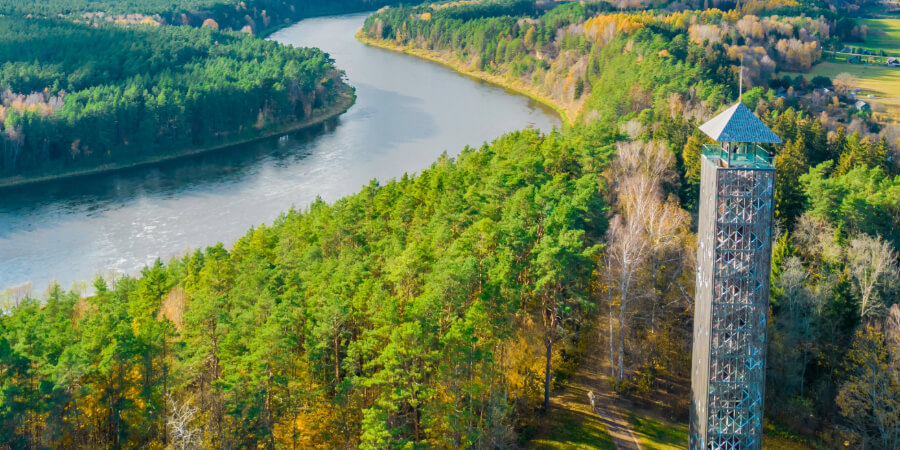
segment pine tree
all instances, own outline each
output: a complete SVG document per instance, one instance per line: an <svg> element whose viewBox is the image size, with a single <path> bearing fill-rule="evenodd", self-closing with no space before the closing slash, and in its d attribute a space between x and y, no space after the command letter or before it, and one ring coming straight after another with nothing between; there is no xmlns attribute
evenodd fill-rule
<svg viewBox="0 0 900 450"><path fill-rule="evenodd" d="M794 223L805 208L805 199L802 187L798 181L800 176L806 174L809 168L805 151L805 139L801 136L789 143L775 156L774 163L776 169L775 192L775 217L789 229L793 228Z"/></svg>

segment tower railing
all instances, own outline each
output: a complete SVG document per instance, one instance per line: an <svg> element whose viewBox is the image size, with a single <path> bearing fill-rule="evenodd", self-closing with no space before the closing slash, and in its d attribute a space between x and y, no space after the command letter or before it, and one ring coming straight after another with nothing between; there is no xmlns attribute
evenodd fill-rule
<svg viewBox="0 0 900 450"><path fill-rule="evenodd" d="M732 144L732 148L728 149L718 144L705 144L702 151L704 156L711 159L717 159L723 162L726 167L734 167L764 169L774 169L772 162L772 156L766 151L757 145L753 144Z"/></svg>

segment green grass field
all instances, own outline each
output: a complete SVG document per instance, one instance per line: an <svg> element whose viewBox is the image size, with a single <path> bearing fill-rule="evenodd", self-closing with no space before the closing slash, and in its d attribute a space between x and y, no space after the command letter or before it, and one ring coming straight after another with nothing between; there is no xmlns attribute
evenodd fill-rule
<svg viewBox="0 0 900 450"><path fill-rule="evenodd" d="M539 439L532 440L526 448L537 449L606 449L615 450L615 446L604 425L596 416L573 411L563 411L558 412L550 417L551 421L549 425L547 434Z"/></svg>
<svg viewBox="0 0 900 450"><path fill-rule="evenodd" d="M860 45L854 44L847 45L856 46L873 50L883 50L890 55L895 56L900 55L900 19L857 19L860 24L868 27L868 33L866 41Z"/></svg>
<svg viewBox="0 0 900 450"><path fill-rule="evenodd" d="M766 420L764 426L763 449L793 450L808 450L823 449L827 447L823 443L799 437L787 427L781 424Z"/></svg>
<svg viewBox="0 0 900 450"><path fill-rule="evenodd" d="M863 94L874 94L876 99L861 98L864 100L884 104L887 110L892 111L900 109L900 68L892 68L885 66L871 66L829 62L823 62L815 65L808 73L803 74L808 80L816 76L826 76L832 79L842 73L849 73L857 78L857 87L863 90ZM778 76L788 75L793 76L799 75L795 73L779 73Z"/></svg>
<svg viewBox="0 0 900 450"><path fill-rule="evenodd" d="M688 448L688 424L669 421L652 414L634 412L628 415L630 421L642 447L648 450L675 450ZM780 436L768 422L763 437L763 448L775 450L811 450L815 448L796 440Z"/></svg>
<svg viewBox="0 0 900 450"><path fill-rule="evenodd" d="M784 437L769 435L764 435L763 440L763 449L782 450L813 450L814 448L802 443Z"/></svg>
<svg viewBox="0 0 900 450"><path fill-rule="evenodd" d="M547 435L526 444L526 448L546 450L565 449L615 449L613 442L607 433L604 426L595 416L572 411L560 411L551 417ZM640 410L628 412L628 419L642 448L649 450L676 450L688 448L688 424L668 420L655 413ZM764 434L763 448L775 450L815 450L815 447L784 436L785 432L778 432L774 426L767 422Z"/></svg>
<svg viewBox="0 0 900 450"><path fill-rule="evenodd" d="M688 448L688 424L671 422L661 418L653 417L648 414L639 414L631 413L629 419L638 438L642 447L649 450L674 450Z"/></svg>

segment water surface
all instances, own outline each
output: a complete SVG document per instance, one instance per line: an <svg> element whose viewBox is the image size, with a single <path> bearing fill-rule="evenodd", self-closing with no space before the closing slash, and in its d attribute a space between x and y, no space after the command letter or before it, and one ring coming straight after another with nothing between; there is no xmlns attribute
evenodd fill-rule
<svg viewBox="0 0 900 450"><path fill-rule="evenodd" d="M164 260L219 242L232 243L252 226L271 222L290 207L304 208L318 196L330 202L354 192L374 178L383 181L427 168L444 150L454 156L466 145L479 145L509 131L532 126L546 131L561 123L553 111L529 99L461 75L436 64L360 44L354 37L367 15L357 14L304 20L273 35L272 39L290 45L319 47L330 54L357 90L358 100L348 112L317 127L281 137L151 167L51 183L0 192L0 290L30 282L38 294L54 279L67 288L77 281L88 281L98 274L135 273L158 257Z"/></svg>

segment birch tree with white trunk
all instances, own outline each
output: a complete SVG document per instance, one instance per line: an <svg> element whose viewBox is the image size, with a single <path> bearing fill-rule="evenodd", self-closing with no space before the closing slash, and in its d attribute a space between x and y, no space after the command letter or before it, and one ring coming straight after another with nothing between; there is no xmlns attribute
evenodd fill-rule
<svg viewBox="0 0 900 450"><path fill-rule="evenodd" d="M890 243L879 237L874 238L865 234L861 234L851 240L847 253L847 262L849 272L860 301L860 317L864 320L882 315L886 310L882 291L892 289L898 280L897 253Z"/></svg>
<svg viewBox="0 0 900 450"><path fill-rule="evenodd" d="M659 142L629 142L618 144L618 155L610 170L609 175L615 187L614 191L617 213L612 219L607 236L608 246L605 256L606 271L610 288L607 298L611 372L618 390L624 378L625 337L628 330L631 305L640 297L654 294L644 286L648 278L648 263L653 255L676 245L680 240L689 220L687 213L674 202L665 199L661 183L671 181L674 176L674 154ZM618 312L618 321L614 320L614 309ZM618 336L614 335L616 321L618 326Z"/></svg>

